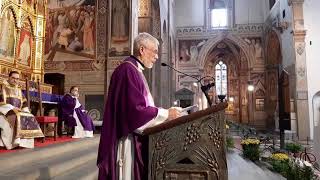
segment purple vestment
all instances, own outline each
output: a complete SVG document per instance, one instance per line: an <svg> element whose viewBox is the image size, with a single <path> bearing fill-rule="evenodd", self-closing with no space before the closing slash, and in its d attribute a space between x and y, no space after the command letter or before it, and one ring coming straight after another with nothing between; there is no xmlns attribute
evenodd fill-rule
<svg viewBox="0 0 320 180"><path fill-rule="evenodd" d="M64 120L67 126L72 127L77 126L76 121L73 115L74 110L75 110L78 117L85 131L92 131L94 130L94 126L91 118L88 114L84 112L84 109L82 105L79 107L75 109L76 103L76 99L69 94L66 94L63 98L61 102L62 119Z"/></svg>
<svg viewBox="0 0 320 180"><path fill-rule="evenodd" d="M110 83L106 105L105 107L103 123L100 140L97 164L99 168L99 180L116 180L117 145L120 138L126 137L130 134L133 134L134 154L134 158L133 162L134 166L134 174L135 180L147 179L147 170L148 166L147 162L148 148L148 144L147 137L136 134L134 131L156 117L158 113L158 108L150 106L149 107L146 100L148 93L143 80L143 75L138 70L137 58L130 56L124 60L124 62L117 67L112 75Z"/></svg>

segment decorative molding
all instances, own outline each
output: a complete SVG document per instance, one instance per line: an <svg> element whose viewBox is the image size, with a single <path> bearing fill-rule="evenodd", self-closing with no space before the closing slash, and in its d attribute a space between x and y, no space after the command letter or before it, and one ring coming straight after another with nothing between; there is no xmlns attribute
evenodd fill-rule
<svg viewBox="0 0 320 180"><path fill-rule="evenodd" d="M294 30L293 33L294 37L293 35L295 41L298 42L304 42L305 41L306 31L307 30Z"/></svg>
<svg viewBox="0 0 320 180"><path fill-rule="evenodd" d="M304 53L305 49L305 45L301 43L299 43L296 50L297 52L300 56Z"/></svg>
<svg viewBox="0 0 320 180"><path fill-rule="evenodd" d="M177 36L191 36L189 35L198 36L208 36L217 34L223 32L227 32L225 33L231 32L237 34L252 34L263 33L264 29L264 24L238 24L233 27L235 28L225 29L204 29L206 28L202 26L186 27L177 27Z"/></svg>
<svg viewBox="0 0 320 180"><path fill-rule="evenodd" d="M104 66L104 63L96 62L98 61L86 60L83 60L79 61L46 61L45 66L46 72L52 72L71 71L89 71L98 70L102 70Z"/></svg>
<svg viewBox="0 0 320 180"><path fill-rule="evenodd" d="M303 67L299 67L297 70L297 74L302 78L305 77L305 68Z"/></svg>
<svg viewBox="0 0 320 180"><path fill-rule="evenodd" d="M102 0L97 0L97 7L98 5L96 12L97 16L96 23L96 37L100 37L98 38L96 38L96 56L97 62L95 63L105 63L107 51L107 31L108 13L108 2L110 1Z"/></svg>

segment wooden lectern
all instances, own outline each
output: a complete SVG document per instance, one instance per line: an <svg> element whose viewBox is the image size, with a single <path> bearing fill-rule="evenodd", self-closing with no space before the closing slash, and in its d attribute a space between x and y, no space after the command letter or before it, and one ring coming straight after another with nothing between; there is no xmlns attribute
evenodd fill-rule
<svg viewBox="0 0 320 180"><path fill-rule="evenodd" d="M227 103L220 103L205 110L199 111L164 123L145 130L144 134L149 136L149 163L148 167L149 171L148 178L150 180L172 180L228 180L227 169L225 139L225 115L224 110L227 106Z"/></svg>

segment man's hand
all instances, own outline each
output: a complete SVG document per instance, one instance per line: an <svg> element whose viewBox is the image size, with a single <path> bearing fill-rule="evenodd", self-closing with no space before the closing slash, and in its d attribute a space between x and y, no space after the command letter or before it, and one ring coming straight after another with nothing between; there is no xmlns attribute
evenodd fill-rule
<svg viewBox="0 0 320 180"><path fill-rule="evenodd" d="M180 111L183 110L179 107L172 107L167 110L169 111L168 120L170 120L175 119L181 116Z"/></svg>

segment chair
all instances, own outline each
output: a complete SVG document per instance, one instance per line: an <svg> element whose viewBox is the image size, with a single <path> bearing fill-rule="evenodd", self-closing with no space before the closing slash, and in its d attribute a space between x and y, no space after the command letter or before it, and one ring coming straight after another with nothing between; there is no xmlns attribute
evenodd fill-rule
<svg viewBox="0 0 320 180"><path fill-rule="evenodd" d="M41 128L44 134L45 135L46 129L46 125L50 123L54 123L54 141L56 141L57 133L57 129L58 117L52 116L36 116L36 119L40 125ZM42 138L42 142L46 141L45 140L45 136Z"/></svg>
<svg viewBox="0 0 320 180"><path fill-rule="evenodd" d="M36 98L39 104L39 116L37 116L35 117L41 128L44 134L44 138L43 136L42 141L43 142L45 141L46 127L49 123L53 123L54 125L54 141L56 141L57 135L57 131L58 117L54 116L44 116L42 105L42 97L40 85L40 81L39 79L36 86L38 93L38 97ZM32 85L36 84L32 81L29 81L27 77L26 82L26 88L27 94L26 92L28 107L30 107L30 98L31 100L30 93L30 83L32 83Z"/></svg>

